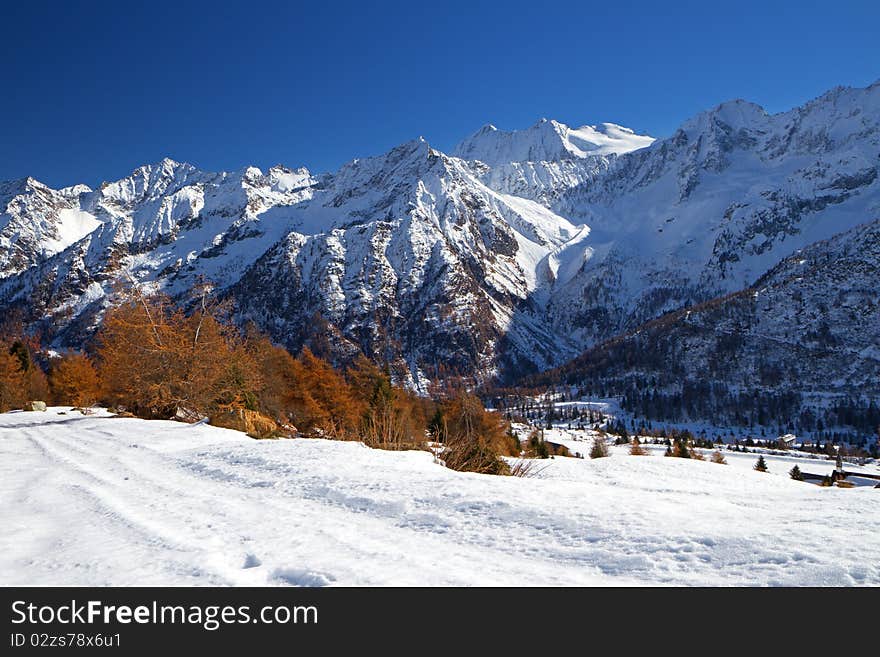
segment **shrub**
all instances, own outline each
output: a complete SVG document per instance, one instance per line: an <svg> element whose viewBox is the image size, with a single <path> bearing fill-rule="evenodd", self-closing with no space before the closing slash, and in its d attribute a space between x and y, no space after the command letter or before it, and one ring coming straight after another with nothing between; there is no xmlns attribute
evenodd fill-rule
<svg viewBox="0 0 880 657"><path fill-rule="evenodd" d="M523 478L531 478L536 476L542 472L547 466L536 467L538 464L533 460L518 460L510 467L509 474L511 476Z"/></svg>
<svg viewBox="0 0 880 657"><path fill-rule="evenodd" d="M461 392L444 403L442 411L445 426L442 438L445 445L442 458L451 469L489 474L510 474L510 467L501 457L502 455L515 456L519 454L518 446L514 447L511 442L507 425L501 416L486 410L477 397L465 392Z"/></svg>
<svg viewBox="0 0 880 657"><path fill-rule="evenodd" d="M565 445L557 444L550 444L550 450L552 455L566 457L571 457L572 455L569 449Z"/></svg>
<svg viewBox="0 0 880 657"><path fill-rule="evenodd" d="M280 427L274 420L256 411L240 408L227 411L221 411L211 416L209 421L212 425L241 431L254 438L261 439L275 437L281 435Z"/></svg>
<svg viewBox="0 0 880 657"><path fill-rule="evenodd" d="M718 464L727 464L726 458L720 451L716 449L713 453L711 457L711 462Z"/></svg>
<svg viewBox="0 0 880 657"><path fill-rule="evenodd" d="M598 435L594 437L592 448L589 455L591 459L608 457L609 453L606 441L604 436Z"/></svg>

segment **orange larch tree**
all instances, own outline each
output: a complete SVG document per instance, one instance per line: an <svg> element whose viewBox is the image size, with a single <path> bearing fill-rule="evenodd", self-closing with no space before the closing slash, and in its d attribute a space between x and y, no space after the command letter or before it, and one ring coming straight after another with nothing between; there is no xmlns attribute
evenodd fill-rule
<svg viewBox="0 0 880 657"><path fill-rule="evenodd" d="M97 403L100 397L100 386L97 372L89 358L82 354L76 354L65 355L55 363L50 372L49 382L53 401L56 405L69 405L81 407L91 406Z"/></svg>

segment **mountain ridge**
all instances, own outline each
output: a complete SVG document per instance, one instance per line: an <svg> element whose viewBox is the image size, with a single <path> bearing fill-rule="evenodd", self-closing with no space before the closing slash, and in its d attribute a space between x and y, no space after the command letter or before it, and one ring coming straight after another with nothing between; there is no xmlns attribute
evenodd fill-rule
<svg viewBox="0 0 880 657"><path fill-rule="evenodd" d="M395 364L400 377L421 389L443 369L486 380L508 380L560 365L588 349L662 315L746 289L791 254L880 217L880 82L862 89L836 88L797 108L772 115L746 100L728 101L688 119L668 138L656 140L611 123L575 128L547 119L523 130L501 131L487 124L446 155L419 137L373 157L355 159L327 175L279 166L213 173L166 158L99 187L75 186L56 191L28 178L0 184L0 308L17 309L56 346L78 346L93 331L119 283L165 292L184 302L188 288L205 278L234 302L240 321L252 321L294 350L332 335L329 356L344 360L359 352Z"/></svg>

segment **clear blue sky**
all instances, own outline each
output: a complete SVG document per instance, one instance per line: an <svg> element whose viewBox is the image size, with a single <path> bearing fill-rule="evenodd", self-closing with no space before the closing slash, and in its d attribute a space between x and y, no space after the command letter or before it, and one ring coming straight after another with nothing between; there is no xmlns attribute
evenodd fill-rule
<svg viewBox="0 0 880 657"><path fill-rule="evenodd" d="M54 186L118 179L139 165L169 156L211 170L280 164L330 171L353 157L373 155L421 134L437 148L447 149L488 121L504 128L527 127L543 116L574 124L614 121L657 136L669 135L685 118L727 99L743 97L776 112L795 106L836 85L864 86L880 78L880 1L780 2L591 2L587 1L421 2L302 3L269 1L184 3L56 2L1 2L3 33L0 43L0 180L32 175Z"/></svg>

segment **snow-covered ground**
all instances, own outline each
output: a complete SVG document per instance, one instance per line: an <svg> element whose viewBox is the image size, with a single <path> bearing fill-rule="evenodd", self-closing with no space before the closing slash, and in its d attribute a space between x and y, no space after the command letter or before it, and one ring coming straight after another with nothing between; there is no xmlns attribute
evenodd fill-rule
<svg viewBox="0 0 880 657"><path fill-rule="evenodd" d="M556 459L535 462L538 474L530 479L457 473L435 463L429 452L386 453L357 444L316 440L255 441L239 433L209 426L95 416L51 409L46 413L0 414L0 584L49 585L585 585L669 584L678 585L880 585L880 490L824 488L791 480L783 474L790 466L767 456L770 473L762 474L737 465L740 455L726 453L731 466L653 456L633 458L618 448L606 460Z"/></svg>
<svg viewBox="0 0 880 657"><path fill-rule="evenodd" d="M695 420L667 421L655 420L649 422L651 430L690 431L693 435L713 439L720 438L726 443L733 443L737 440L753 439L763 441L776 439L786 431L777 426L759 426L750 427ZM621 397L586 397L569 401L559 401L556 394L553 403L553 410L558 414L572 411L576 413L591 411L605 417L598 425L603 428L608 428L616 420L622 421L628 431L632 432L644 425L646 419L637 416L621 407ZM836 399L831 395L813 394L808 396L808 402L818 408L829 408ZM577 427L580 422L576 419L556 419L553 424L554 428L564 429ZM535 409L545 409L548 403L548 395L541 395L530 398ZM814 438L812 432L804 432L797 436L797 445L812 444ZM826 427L826 431L851 432L851 427ZM585 427L591 425L587 420L580 420ZM571 395L576 394L577 388L570 388ZM820 436L820 442L825 443L824 437ZM543 426L544 418L537 422Z"/></svg>
<svg viewBox="0 0 880 657"><path fill-rule="evenodd" d="M789 471L796 464L802 471L824 476L831 474L835 466L835 460L825 455L793 450L786 451L761 447L749 447L747 452L732 451L726 446L718 446L729 465L738 470L753 469L760 455L764 457L768 465L767 474L790 478ZM543 430L543 438L547 441L566 446L573 455L578 454L586 457L591 449L596 432L591 430L570 430L560 427ZM880 477L880 463L869 459L863 466L848 461L844 463L844 470L851 473L865 473ZM610 435L605 439L611 455L629 456L630 445L613 445L616 436ZM651 444L652 437L641 437L642 447L653 455L663 456L667 447L662 444ZM521 439L526 438L532 429L523 425L513 425ZM695 450L706 459L710 458L714 450L703 448ZM866 478L856 483L860 485L874 485L880 483Z"/></svg>

